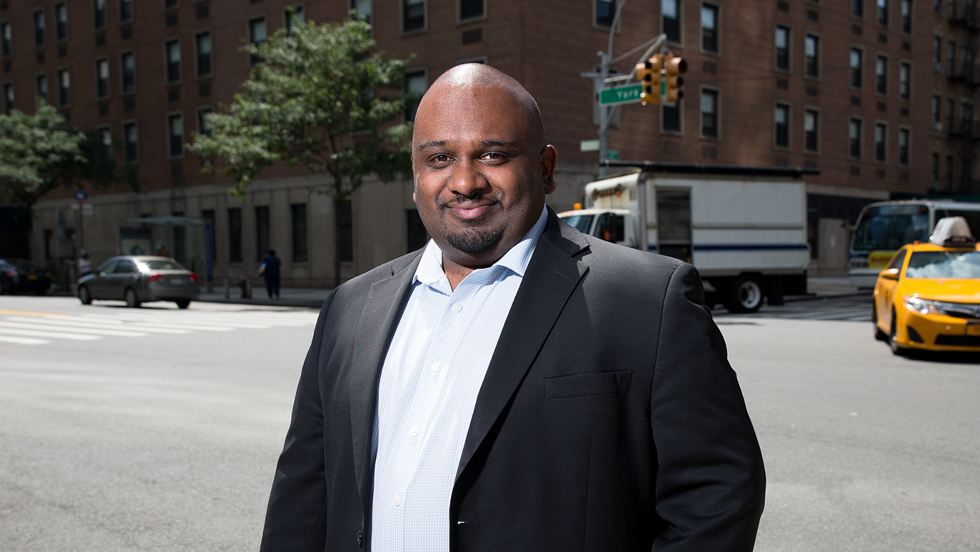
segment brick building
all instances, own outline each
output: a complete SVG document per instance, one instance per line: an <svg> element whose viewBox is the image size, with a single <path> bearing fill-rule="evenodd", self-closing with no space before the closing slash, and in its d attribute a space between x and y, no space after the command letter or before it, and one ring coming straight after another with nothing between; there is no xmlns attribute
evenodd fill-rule
<svg viewBox="0 0 980 552"><path fill-rule="evenodd" d="M74 258L78 245L77 225L83 220L86 245L96 262L119 251L119 226L138 216L198 216L213 221L215 282L253 274L263 249L274 246L283 258L284 285L331 286L335 215L344 218L344 277L361 273L422 243L425 237L412 204L410 183L366 183L343 213L334 214L320 177L284 168L266 171L252 184L244 202L229 196L223 174L202 174L200 160L183 150L194 132L205 131L201 115L230 101L252 62L239 48L246 41L262 40L296 16L321 22L342 20L351 8L370 21L380 50L398 58L414 54L405 85L419 92L451 65L471 61L489 63L516 78L538 99L551 141L559 149L558 191L548 201L560 211L581 200L582 186L598 174L596 152L580 152L580 142L598 137L593 81L580 74L597 70L597 52L606 48L616 0L540 1L491 0L0 0L4 109L33 110L33 94L42 94L76 125L101 130L120 163L131 165L139 176L143 192L90 191L90 211L73 210L69 191L56 191L36 205L31 240L34 259ZM893 193L974 192L974 115L976 30L972 1L852 0L848 3L808 0L627 0L614 36L618 72L629 72L641 52L621 56L662 32L671 51L686 58L685 98L674 107L627 105L617 109L608 143L620 159L753 166L789 166L821 169L807 179L813 273L832 274L845 270L847 227L862 205Z"/></svg>

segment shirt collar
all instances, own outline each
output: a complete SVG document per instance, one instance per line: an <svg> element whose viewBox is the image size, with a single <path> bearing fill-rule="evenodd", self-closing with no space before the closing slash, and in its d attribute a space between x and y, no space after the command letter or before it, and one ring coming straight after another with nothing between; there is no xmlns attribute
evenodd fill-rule
<svg viewBox="0 0 980 552"><path fill-rule="evenodd" d="M522 278L547 223L547 207L545 207L534 226L526 233L524 237L490 268L502 267L511 270ZM418 282L432 286L442 279L446 278L442 264L443 255L441 250L431 238L427 244L413 279L413 285Z"/></svg>

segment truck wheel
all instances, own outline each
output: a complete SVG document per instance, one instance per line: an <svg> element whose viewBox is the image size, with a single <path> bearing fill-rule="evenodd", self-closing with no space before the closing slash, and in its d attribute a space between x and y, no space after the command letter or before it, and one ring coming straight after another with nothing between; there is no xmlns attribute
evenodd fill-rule
<svg viewBox="0 0 980 552"><path fill-rule="evenodd" d="M749 313L758 311L762 304L764 295L763 287L758 277L753 275L742 275L736 279L731 287L726 300L725 305L730 312L737 313Z"/></svg>

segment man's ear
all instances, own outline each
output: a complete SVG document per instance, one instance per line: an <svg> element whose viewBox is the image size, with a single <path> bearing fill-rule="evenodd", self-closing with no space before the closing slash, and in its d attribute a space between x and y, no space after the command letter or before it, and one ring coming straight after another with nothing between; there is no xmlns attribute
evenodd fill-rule
<svg viewBox="0 0 980 552"><path fill-rule="evenodd" d="M551 145L547 145L542 151L540 157L540 165L542 177L542 181L545 186L545 194L553 193L557 188L557 184L554 179L554 175L557 164L557 150Z"/></svg>

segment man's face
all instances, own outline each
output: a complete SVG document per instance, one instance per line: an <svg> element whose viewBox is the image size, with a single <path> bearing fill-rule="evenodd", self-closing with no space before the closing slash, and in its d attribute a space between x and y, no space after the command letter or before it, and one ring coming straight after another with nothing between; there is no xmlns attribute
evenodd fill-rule
<svg viewBox="0 0 980 552"><path fill-rule="evenodd" d="M553 175L556 157L554 148L545 145L543 138L529 119L530 115L506 90L486 87L444 88L432 91L420 107L415 123L413 145L414 199L424 225L450 261L468 268L484 267L493 264L521 239L539 218L545 202L545 195L555 190Z"/></svg>

